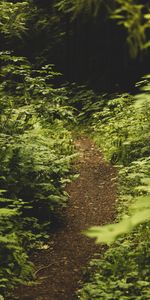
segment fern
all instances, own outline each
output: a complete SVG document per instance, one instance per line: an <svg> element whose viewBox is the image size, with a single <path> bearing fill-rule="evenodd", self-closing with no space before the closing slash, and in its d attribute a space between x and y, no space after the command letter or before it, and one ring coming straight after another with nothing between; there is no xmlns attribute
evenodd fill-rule
<svg viewBox="0 0 150 300"><path fill-rule="evenodd" d="M103 226L93 226L83 233L89 237L95 238L97 243L104 243L109 245L109 248L104 255L104 257L99 257L91 261L87 273L88 280L79 291L78 296L80 300L97 299L114 299L118 300L123 299L149 299L149 278L150 274L149 269L149 264L150 254L149 247L150 241L149 237L150 211L150 145L149 140L150 108L149 93L150 87L148 75L136 84L139 89L136 95L124 94L116 96L110 95L99 111L95 112L91 117L92 127L92 133L97 143L103 150L107 159L112 162L118 165L119 188L118 186L119 198L117 202L118 215L116 223Z"/></svg>
<svg viewBox="0 0 150 300"><path fill-rule="evenodd" d="M22 34L27 31L26 23L28 15L27 10L28 12L29 7L29 3L24 1L25 2L19 3L20 2L15 3L4 1L0 1L0 19L1 17L0 29L3 34L11 37L16 36L20 38L21 38Z"/></svg>
<svg viewBox="0 0 150 300"><path fill-rule="evenodd" d="M0 146L1 150L0 155L1 164L0 177L0 242L1 246L0 255L1 264L0 275L0 293L10 300L10 294L13 287L19 283L24 283L33 279L32 271L33 267L28 258L29 251L40 244L41 245L48 237L47 231L49 230L53 218L52 215L66 205L68 195L64 192L64 188L67 182L71 180L70 173L70 163L74 157L71 133L67 127L71 124L75 124L74 109L70 108L67 103L68 99L66 90L63 88L53 88L53 78L61 75L54 71L54 67L51 65L44 66L40 69L33 69L30 63L24 57L17 57L6 51L1 53L1 63L0 108L1 112L0 117Z"/></svg>

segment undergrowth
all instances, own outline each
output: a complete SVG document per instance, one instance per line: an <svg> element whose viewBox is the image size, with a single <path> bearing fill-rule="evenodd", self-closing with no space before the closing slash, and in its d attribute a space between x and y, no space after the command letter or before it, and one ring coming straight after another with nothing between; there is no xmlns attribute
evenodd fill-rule
<svg viewBox="0 0 150 300"><path fill-rule="evenodd" d="M65 185L74 177L70 172L70 164L75 155L71 136L70 125L75 124L74 109L68 106L66 92L64 88L55 88L52 83L60 74L54 71L53 65L48 65L44 66L40 69L34 69L32 65L23 57L17 57L8 52L1 52L0 97L0 146L1 150L0 157L1 164L0 175L0 274L0 296L10 299L11 290L16 284L21 283L25 284L33 279L33 267L29 260L28 255L33 248L46 241L54 215L59 210L66 205L67 198L67 194L64 190Z"/></svg>
<svg viewBox="0 0 150 300"><path fill-rule="evenodd" d="M0 97L0 145L1 149L0 158L1 162L0 179L0 242L1 246L0 253L1 264L0 271L0 299L9 299L13 289L18 283L27 284L33 280L33 266L29 259L30 250L41 246L47 239L54 215L66 205L67 195L64 191L65 186L74 176L70 171L70 165L75 156L70 128L79 128L91 133L95 141L103 151L105 159L118 166L119 180L118 216L116 223L100 227L91 227L85 234L96 239L98 243L101 242L109 244L113 243L103 257L91 261L87 274L89 279L80 290L77 297L82 300L103 299L121 300L126 299L149 299L149 279L150 275L148 266L150 259L149 245L150 193L150 181L149 177L150 171L150 102L149 95L150 85L148 76L136 85L141 88L135 96L127 93L110 95L104 94L97 96L93 91L74 85L64 88L59 87L55 88L52 82L61 75L54 71L54 66L50 65L44 66L40 69L35 69L24 57L17 57L8 52L1 52Z"/></svg>
<svg viewBox="0 0 150 300"><path fill-rule="evenodd" d="M135 299L144 300L150 298L150 273L149 269L150 257L150 242L149 231L150 209L150 144L150 99L149 95L150 87L149 76L146 76L141 82L137 84L138 89L136 96L126 93L119 95L111 95L104 104L102 99L101 110L97 109L91 116L90 122L91 126L91 133L95 141L102 149L106 159L117 166L119 175L119 199L117 203L118 216L115 224L91 227L85 234L90 237L96 238L97 243L107 243L109 248L102 257L92 260L87 271L86 278L88 278L78 293L77 298L81 300L104 299L119 300L128 299Z"/></svg>

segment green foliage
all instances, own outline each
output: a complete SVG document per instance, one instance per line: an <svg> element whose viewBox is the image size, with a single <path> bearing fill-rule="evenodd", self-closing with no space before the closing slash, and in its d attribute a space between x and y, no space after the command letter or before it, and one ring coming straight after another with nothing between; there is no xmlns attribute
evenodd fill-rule
<svg viewBox="0 0 150 300"><path fill-rule="evenodd" d="M93 14L91 15L97 16L99 10L104 3L103 4L103 0L98 0L100 1L94 0L72 0L68 1L62 0L63 1L58 1L58 4L57 2L56 6L60 11L68 12L72 12L74 16L74 17L82 12L84 12L88 14Z"/></svg>
<svg viewBox="0 0 150 300"><path fill-rule="evenodd" d="M123 163L125 165L134 160L140 158L144 156L149 156L149 116L149 101L145 99L145 103L141 106L139 101L135 102L136 101L135 97L125 94L123 95L119 95L116 99L108 101L108 105L104 109L104 110L95 114L94 117L93 129L95 132L96 139L95 137L96 142L101 144L106 154L106 158L111 160L113 162ZM105 134L101 135L102 131ZM101 121L98 120L101 118Z"/></svg>
<svg viewBox="0 0 150 300"><path fill-rule="evenodd" d="M33 266L29 261L29 259L22 245L22 240L21 229L19 223L21 221L20 208L23 204L21 200L13 200L9 198L6 198L2 195L7 192L0 189L0 207L1 205L0 212L0 259L1 263L0 274L0 289L1 293L5 294L6 288L7 287L11 288L14 284L19 283L25 283L26 280L31 280L32 276L32 270Z"/></svg>
<svg viewBox="0 0 150 300"><path fill-rule="evenodd" d="M105 243L110 244L114 242L117 238L125 234L127 234L131 232L137 225L147 222L150 220L150 196L141 196L135 201L133 205L130 206L130 210L132 211L132 214L128 216L124 216L122 220L118 223L109 225L102 226L92 227L84 233L89 237L96 238L96 242L99 243Z"/></svg>
<svg viewBox="0 0 150 300"><path fill-rule="evenodd" d="M74 18L81 13L99 18L101 10L106 12L105 17L112 19L122 28L126 31L127 35L127 41L131 57L134 58L144 49L148 48L150 46L148 34L148 31L150 27L150 21L149 4L143 4L142 2L131 0L114 0L108 1L98 0L100 1L94 0L74 0L68 1L63 0L58 2L56 6L60 11L72 13Z"/></svg>
<svg viewBox="0 0 150 300"><path fill-rule="evenodd" d="M1 255L0 290L2 295L6 295L11 288L18 283L22 283L32 279L32 266L28 259L28 252L40 242L44 241L48 237L47 232L50 228L53 218L53 214L66 205L67 198L67 194L64 190L65 185L70 179L70 164L74 156L71 133L68 128L71 124L75 124L74 110L68 106L66 92L64 88L54 88L53 83L54 78L61 75L55 72L52 65L48 65L44 66L40 69L34 69L25 58L12 55L8 52L3 52L1 55L1 65L2 65L0 77L1 80L0 91L1 98L0 103L0 146L1 150L0 157L1 162L0 179L0 189L5 192L5 197L0 199L0 213L1 217L0 230Z"/></svg>
<svg viewBox="0 0 150 300"><path fill-rule="evenodd" d="M127 299L137 299L141 300L145 299L149 299L149 278L150 274L149 269L149 264L150 254L149 247L150 243L149 236L149 229L146 225L139 230L139 231L134 233L127 239L119 241L105 253L103 258L96 259L91 261L87 275L89 278L88 282L84 285L83 289L79 291L79 295L78 298L82 300L99 299L114 299L118 300Z"/></svg>
<svg viewBox="0 0 150 300"><path fill-rule="evenodd" d="M147 11L146 10L148 9L146 5L145 6L141 3L129 0L128 1L120 0L116 0L117 7L116 8L111 14L111 18L115 19L117 22L117 24L123 26L127 32L127 42L129 46L130 52L131 57L135 58L141 50L146 49L149 45L149 41L147 44L147 28L148 30L150 24L147 21L147 17L145 17L143 10Z"/></svg>
<svg viewBox="0 0 150 300"><path fill-rule="evenodd" d="M119 223L102 227L93 227L87 232L87 236L96 237L98 241L109 243L113 242L116 238L122 234L130 232L134 227L143 222L148 221L150 217L149 202L149 185L147 167L143 168L143 172L136 173L136 170L141 166L145 165L149 158L150 153L149 134L150 106L148 93L147 98L142 94L134 97L126 94L109 101L102 111L94 114L93 117L93 128L95 132L95 140L102 146L107 158L108 158L113 162L115 160L128 167L121 169L122 177L124 172L124 179L126 182L127 187L125 192L132 193L134 206L131 206L130 210L124 218ZM145 80L143 89L147 94L149 90L149 82ZM135 177L139 179L133 184L133 190L131 183ZM142 203L139 211L139 200ZM129 167L131 173L127 176L127 171L129 174ZM128 192L128 184L130 188ZM140 200L141 193L143 193ZM145 208L146 202L147 206Z"/></svg>
<svg viewBox="0 0 150 300"><path fill-rule="evenodd" d="M81 86L75 84L71 84L68 89L69 104L73 107L74 107L77 118L78 124L82 126L84 124L88 125L92 123L93 123L93 117L94 113L101 110L102 109L107 98L107 94L102 93L101 95L97 95L94 91L83 85ZM88 131L89 129L91 127L88 127Z"/></svg>
<svg viewBox="0 0 150 300"><path fill-rule="evenodd" d="M40 202L39 206L43 206L45 205L52 209L55 202L63 203L65 198L61 193L57 191L61 184L61 179L67 175L69 164L71 157L71 146L69 147L69 143L70 135L64 130L61 122L57 122L51 129L42 129L40 125L37 122L35 128L24 133L22 135L11 138L7 135L7 142L5 134L1 139L1 145L3 150L1 158L2 166L1 175L5 177L7 182L3 185L8 189L10 196L14 196L20 197L29 201L31 206L32 201L37 206L40 198Z"/></svg>
<svg viewBox="0 0 150 300"><path fill-rule="evenodd" d="M29 4L27 1L14 3L12 2L4 1L1 0L0 3L0 30L4 35L12 37L16 36L20 38L22 34L22 33L26 32L27 29L26 24L27 18L28 16Z"/></svg>
<svg viewBox="0 0 150 300"><path fill-rule="evenodd" d="M103 226L93 227L86 231L85 234L90 237L95 238L97 243L113 244L105 254L103 258L99 258L92 260L90 264L87 282L79 292L78 296L80 300L99 299L149 299L149 261L150 257L149 248L150 242L149 238L150 210L150 151L149 137L150 111L149 91L150 89L149 76L145 76L137 85L139 89L137 95L124 94L118 95L111 95L105 105L101 106L101 111L98 111L93 114L93 121L91 115L92 128L91 132L96 142L103 150L106 158L113 163L117 163L118 167L119 183L119 190L118 213L117 222L113 224Z"/></svg>
<svg viewBox="0 0 150 300"><path fill-rule="evenodd" d="M149 21L150 17L148 4L139 3L139 1L127 0L129 1L121 0L98 0L100 1L94 0L57 0L52 4L50 4L48 8L51 13L51 7L56 9L60 12L69 14L75 17L79 14L84 13L87 15L91 15L95 17L99 17L99 12L105 8L106 16L111 18L115 20L119 26L123 27L127 32L127 41L129 45L130 52L132 57L135 57L139 51L148 47L149 45L149 41L147 41L147 31L150 26ZM36 23L38 30L42 26L43 29L49 27L49 19L42 8L38 9L33 1L28 1L21 3L18 2L14 4L13 2L2 1L2 19L5 19L2 23L2 30L8 34L12 33L12 29L5 24L9 15L10 21L9 20L10 27L13 23L16 30L17 28L24 29L20 27L23 26L27 18L28 19L27 9L30 4L30 9L34 17L38 15L38 20ZM57 17L55 15L50 16L53 23ZM12 14L12 18L10 17Z"/></svg>

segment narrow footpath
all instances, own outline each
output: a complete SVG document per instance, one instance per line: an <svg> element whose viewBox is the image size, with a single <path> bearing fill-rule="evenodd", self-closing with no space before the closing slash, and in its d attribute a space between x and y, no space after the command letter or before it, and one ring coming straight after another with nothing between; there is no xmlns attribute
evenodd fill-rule
<svg viewBox="0 0 150 300"><path fill-rule="evenodd" d="M70 184L69 183L66 190L69 194L69 201L66 211L65 209L64 224L60 225L55 232L51 234L48 248L40 250L34 254L33 258L36 268L36 276L39 281L38 285L30 287L22 286L17 293L19 300L71 300L76 299L75 292L80 286L83 279L83 271L86 267L90 259L94 257L94 252L103 253L105 247L99 245L95 245L94 241L85 237L81 232L90 226L106 224L113 221L115 217L115 203L117 191L115 176L116 178L116 172L115 168L109 165L104 161L101 153L93 143L87 137L81 137L75 141L75 145L80 154L75 166L81 176Z"/></svg>

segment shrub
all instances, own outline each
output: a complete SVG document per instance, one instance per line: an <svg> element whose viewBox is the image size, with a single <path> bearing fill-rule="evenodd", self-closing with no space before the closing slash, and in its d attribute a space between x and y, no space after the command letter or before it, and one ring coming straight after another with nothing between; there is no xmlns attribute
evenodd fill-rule
<svg viewBox="0 0 150 300"><path fill-rule="evenodd" d="M85 234L94 238L99 242L110 244L115 242L104 255L104 257L92 260L87 273L88 279L78 294L78 298L82 300L99 299L140 299L149 299L149 266L150 255L149 248L150 244L149 233L150 207L150 182L149 178L150 172L149 162L150 158L149 129L150 110L149 93L149 75L139 84L142 90L135 96L128 94L123 94L109 100L100 112L93 113L93 122L92 126L94 139L103 150L106 158L112 162L118 164L119 178L119 191L120 199L118 203L118 213L117 223L109 225L94 227L90 228Z"/></svg>
<svg viewBox="0 0 150 300"><path fill-rule="evenodd" d="M3 52L1 56L2 67L0 77L1 81L0 90L0 146L1 150L0 157L1 162L0 179L1 177L0 186L1 190L5 191L5 197L0 199L1 206L0 211L1 218L0 225L1 260L0 283L0 294L9 298L8 292L18 283L22 283L32 279L32 271L33 267L28 258L29 251L40 243L45 241L48 237L47 233L50 228L54 214L66 205L67 198L67 194L64 190L65 185L70 179L70 163L74 156L71 133L69 129L70 125L75 123L74 113L74 109L70 108L67 103L68 99L64 88L54 88L53 83L55 77L61 75L54 71L52 65L45 66L39 70L35 70L25 58L21 57L17 57L8 52Z"/></svg>

